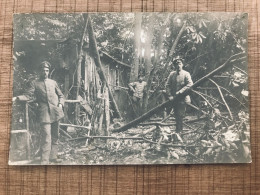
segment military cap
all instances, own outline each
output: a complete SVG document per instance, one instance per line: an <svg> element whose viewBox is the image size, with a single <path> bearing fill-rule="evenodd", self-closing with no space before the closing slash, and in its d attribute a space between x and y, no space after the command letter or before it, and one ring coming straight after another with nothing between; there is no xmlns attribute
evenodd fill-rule
<svg viewBox="0 0 260 195"><path fill-rule="evenodd" d="M184 63L184 59L179 57L178 57L174 59L172 63L174 66L180 61L183 63Z"/></svg>
<svg viewBox="0 0 260 195"><path fill-rule="evenodd" d="M43 61L42 63L41 61L40 68L42 69L46 68L50 69L51 68L51 64L47 61Z"/></svg>

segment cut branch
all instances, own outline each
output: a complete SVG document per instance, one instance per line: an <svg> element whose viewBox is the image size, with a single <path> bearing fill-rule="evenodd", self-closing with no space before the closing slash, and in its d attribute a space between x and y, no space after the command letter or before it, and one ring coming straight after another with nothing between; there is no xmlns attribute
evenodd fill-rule
<svg viewBox="0 0 260 195"><path fill-rule="evenodd" d="M205 96L203 95L199 92L198 92L195 90L190 90L195 93L204 99L210 107L213 107L209 101L208 102L207 98L203 97Z"/></svg>
<svg viewBox="0 0 260 195"><path fill-rule="evenodd" d="M121 132L125 131L130 128L144 121L163 109L176 103L183 97L187 95L191 92L191 90L197 87L204 82L210 77L213 76L219 72L219 71L224 69L229 63L232 59L245 54L246 53L240 53L233 55L223 64L200 79L194 83L191 87L188 88L183 92L177 95L173 100L169 100L152 109L146 113L134 120L123 126L112 130L112 132Z"/></svg>
<svg viewBox="0 0 260 195"><path fill-rule="evenodd" d="M143 126L148 126L152 125L159 126L170 126L176 124L174 123L169 123L155 122L151 122L147 123L141 123L138 125Z"/></svg>
<svg viewBox="0 0 260 195"><path fill-rule="evenodd" d="M219 85L219 87L230 94L231 94L231 97L238 101L243 107L247 109L247 108L235 95L225 88Z"/></svg>
<svg viewBox="0 0 260 195"><path fill-rule="evenodd" d="M194 90L191 90L194 92L201 95L209 98L219 103L220 104L224 105L225 104L216 99L208 95L198 91Z"/></svg>
<svg viewBox="0 0 260 195"><path fill-rule="evenodd" d="M225 99L221 90L219 86L216 82L209 78L209 79L215 86L216 84L216 88L217 87L220 94L221 98L223 101L227 109L232 120L233 120L233 117L230 109L226 101L225 100Z"/></svg>
<svg viewBox="0 0 260 195"><path fill-rule="evenodd" d="M240 68L234 65L233 66L233 67L239 70L246 75L248 75L248 73Z"/></svg>

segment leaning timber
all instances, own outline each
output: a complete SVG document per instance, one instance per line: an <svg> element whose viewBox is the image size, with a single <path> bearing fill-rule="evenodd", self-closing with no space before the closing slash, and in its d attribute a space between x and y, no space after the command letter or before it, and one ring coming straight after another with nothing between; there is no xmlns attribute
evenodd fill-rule
<svg viewBox="0 0 260 195"><path fill-rule="evenodd" d="M184 92L179 94L171 100L169 100L152 109L146 113L134 120L125 125L118 128L113 129L112 132L122 132L127 130L130 128L135 126L151 117L153 115L165 108L177 102L184 96L188 95L191 91L191 90L196 88L197 87L209 78L213 76L219 72L219 71L224 69L225 68L229 65L230 61L237 57L240 57L246 53L242 52L231 56L225 63L220 66L203 77L194 83L191 87L187 88Z"/></svg>
<svg viewBox="0 0 260 195"><path fill-rule="evenodd" d="M90 42L92 44L93 50L92 50L95 63L100 78L104 83L107 87L110 99L111 99L112 106L113 106L119 118L123 118L122 117L119 110L115 100L112 92L109 85L106 77L102 68L100 57L97 47L96 39L94 33L91 20L89 20L88 26L88 30Z"/></svg>

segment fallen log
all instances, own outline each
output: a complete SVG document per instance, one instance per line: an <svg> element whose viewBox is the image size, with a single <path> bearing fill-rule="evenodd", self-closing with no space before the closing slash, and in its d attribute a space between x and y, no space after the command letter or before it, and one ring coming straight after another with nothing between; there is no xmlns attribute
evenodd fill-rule
<svg viewBox="0 0 260 195"><path fill-rule="evenodd" d="M146 123L141 123L137 125L144 126L148 126L152 125L159 126L170 126L175 124L177 123L168 123L154 122L150 122Z"/></svg>
<svg viewBox="0 0 260 195"><path fill-rule="evenodd" d="M153 127L142 132L143 135L147 134L157 129L157 126L156 126L154 127Z"/></svg>
<svg viewBox="0 0 260 195"><path fill-rule="evenodd" d="M98 139L96 138L105 139L124 139L122 140L127 139L139 140L143 140L143 138L141 137L124 137L108 136L83 136L85 137L80 137L67 140L68 141L84 140L87 139Z"/></svg>
<svg viewBox="0 0 260 195"><path fill-rule="evenodd" d="M80 103L82 101L78 100L64 100L65 103Z"/></svg>
<svg viewBox="0 0 260 195"><path fill-rule="evenodd" d="M209 117L204 116L206 117L203 117L191 120L185 121L183 122L187 123L191 123L196 122L207 119Z"/></svg>
<svg viewBox="0 0 260 195"><path fill-rule="evenodd" d="M130 128L135 126L149 118L158 112L169 106L171 106L176 103L183 97L187 95L191 92L191 90L197 87L202 83L208 79L209 77L213 76L221 70L225 68L233 58L246 54L243 52L231 56L225 63L220 66L203 77L197 81L190 87L188 88L183 92L177 95L171 100L169 100L163 103L156 107L145 113L141 116L125 125L118 128L113 129L112 132L122 132L127 130Z"/></svg>
<svg viewBox="0 0 260 195"><path fill-rule="evenodd" d="M79 128L82 128L90 130L91 128L90 127L77 125L69 124L60 123L59 125L62 126L67 126Z"/></svg>

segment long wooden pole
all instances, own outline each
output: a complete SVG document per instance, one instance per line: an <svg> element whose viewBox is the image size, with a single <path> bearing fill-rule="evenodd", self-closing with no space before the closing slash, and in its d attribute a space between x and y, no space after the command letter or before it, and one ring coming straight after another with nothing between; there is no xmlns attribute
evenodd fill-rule
<svg viewBox="0 0 260 195"><path fill-rule="evenodd" d="M113 95L109 85L106 77L103 70L101 63L99 52L98 52L96 40L93 29L92 22L89 15L88 29L90 42L91 44L92 42L93 51L93 55L96 67L97 67L97 71L101 80L102 80L107 87L108 88L109 96L111 100L112 105L114 108L119 118L123 118L122 117L119 110Z"/></svg>
<svg viewBox="0 0 260 195"><path fill-rule="evenodd" d="M82 49L84 42L85 35L87 30L88 22L89 18L87 13L86 17L85 18L83 14L83 18L85 19L84 30L81 39L79 51L78 56L79 56L77 64L76 73L76 95L75 99L78 99L80 89L81 81L81 66L83 55L83 51ZM77 125L78 121L78 118L80 110L79 104L76 104L75 107L75 122Z"/></svg>
<svg viewBox="0 0 260 195"><path fill-rule="evenodd" d="M188 95L191 91L193 89L197 87L206 80L210 77L214 75L224 68L228 65L230 60L241 55L246 54L244 53L240 53L233 55L223 64L217 68L200 79L194 83L191 87L187 88L184 92L179 94L171 100L169 100L163 103L144 114L136 119L121 127L113 129L112 132L121 132L125 131L130 128L149 118L156 113L167 107L172 105L179 101L181 97Z"/></svg>

